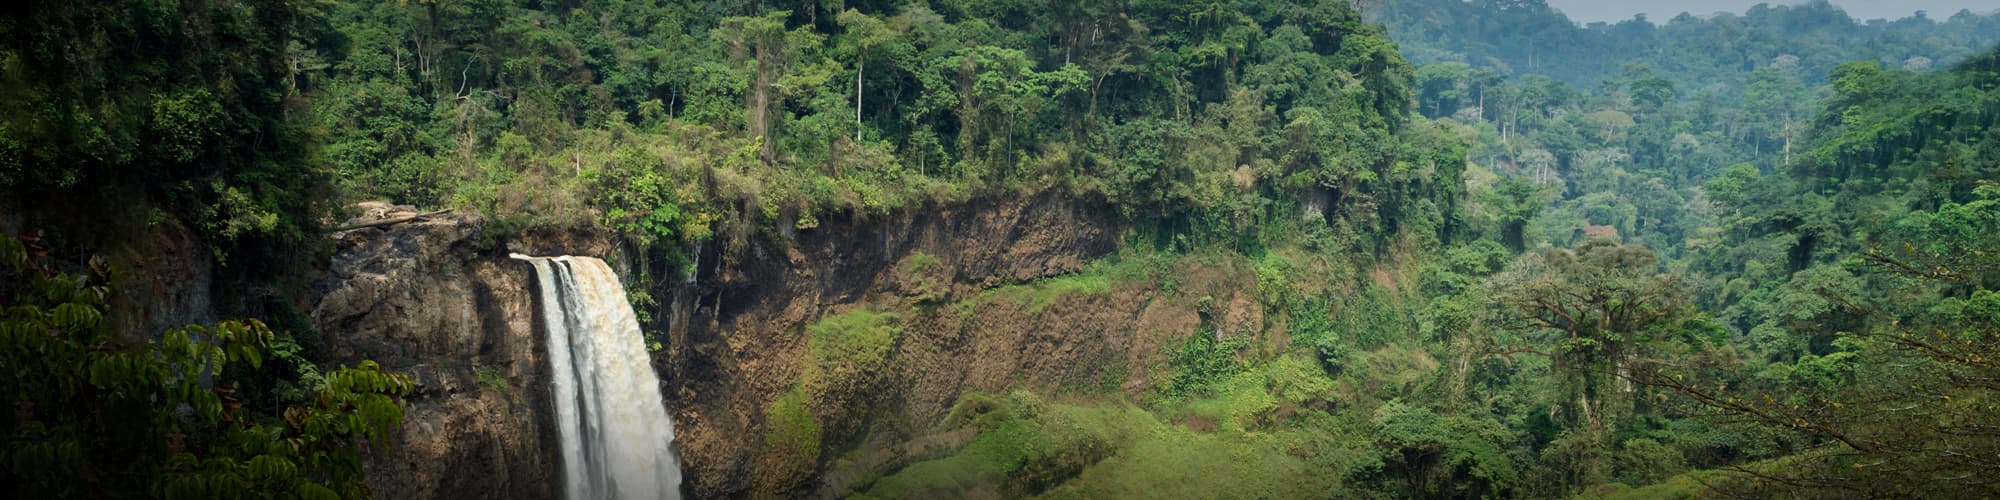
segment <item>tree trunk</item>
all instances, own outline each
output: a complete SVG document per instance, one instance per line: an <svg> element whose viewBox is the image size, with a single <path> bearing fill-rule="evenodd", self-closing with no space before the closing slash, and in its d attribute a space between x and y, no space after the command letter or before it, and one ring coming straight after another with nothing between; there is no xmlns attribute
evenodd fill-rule
<svg viewBox="0 0 2000 500"><path fill-rule="evenodd" d="M762 141L759 157L767 165L775 164L775 145L770 132L769 113L773 81L771 63L767 60L771 56L768 46L759 42L756 52L756 73L754 77L746 117L750 135Z"/></svg>
<svg viewBox="0 0 2000 500"><path fill-rule="evenodd" d="M857 70L855 104L856 125L855 138L857 143L862 139L863 115L862 111L863 103L863 78L865 74L865 57L860 57L857 62Z"/></svg>
<svg viewBox="0 0 2000 500"><path fill-rule="evenodd" d="M1787 116L1784 127L1782 131L1784 143L1783 147L1784 161L1785 166L1791 164L1791 155L1793 142L1792 139L1792 129L1793 123L1789 116Z"/></svg>
<svg viewBox="0 0 2000 500"><path fill-rule="evenodd" d="M974 148L974 142L975 114L978 110L978 99L973 93L973 80L976 76L976 65L969 56L964 58L960 69L961 73L960 94L961 108L959 113L960 125L959 136L960 148L959 157L961 164L969 161L973 154Z"/></svg>

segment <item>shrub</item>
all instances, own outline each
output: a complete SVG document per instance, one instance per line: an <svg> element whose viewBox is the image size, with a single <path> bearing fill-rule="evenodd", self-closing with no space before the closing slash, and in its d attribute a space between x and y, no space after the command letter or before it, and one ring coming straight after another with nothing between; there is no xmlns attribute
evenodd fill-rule
<svg viewBox="0 0 2000 500"><path fill-rule="evenodd" d="M1621 482L1632 485L1642 485L1660 482L1679 474L1685 471L1685 460L1680 451L1652 439L1638 438L1624 441L1614 456L1617 479Z"/></svg>

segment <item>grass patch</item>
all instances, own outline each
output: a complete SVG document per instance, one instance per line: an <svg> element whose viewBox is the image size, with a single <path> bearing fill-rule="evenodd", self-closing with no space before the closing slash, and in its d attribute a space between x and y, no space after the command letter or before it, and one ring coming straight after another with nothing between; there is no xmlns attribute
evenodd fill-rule
<svg viewBox="0 0 2000 500"><path fill-rule="evenodd" d="M804 380L809 390L819 389L826 384L835 383L875 372L886 363L902 333L902 328L895 324L896 316L891 313L857 310L851 312L825 317L808 327L810 363L804 370Z"/></svg>
<svg viewBox="0 0 2000 500"><path fill-rule="evenodd" d="M1570 498L1577 499L1636 500L1675 499L1688 499L1718 496L1708 485L1729 482L1739 478L1742 474L1725 471L1703 470L1673 476L1661 482L1636 488L1620 483L1612 483L1589 487Z"/></svg>
<svg viewBox="0 0 2000 500"><path fill-rule="evenodd" d="M959 497L985 493L1004 497L1039 496L1046 498L1318 498L1338 490L1340 465L1313 459L1338 456L1325 434L1290 431L1263 433L1228 432L1200 433L1163 421L1151 413L1130 404L1083 405L1048 403L1021 409L1018 395L1013 409L999 423L950 456L913 464L881 479L855 498Z"/></svg>
<svg viewBox="0 0 2000 500"><path fill-rule="evenodd" d="M906 269L910 272L922 272L938 266L941 262L937 257L927 253L921 252L914 252L906 258Z"/></svg>
<svg viewBox="0 0 2000 500"><path fill-rule="evenodd" d="M764 410L766 421L764 440L766 453L777 457L794 468L808 468L817 462L820 450L821 430L810 411L805 394L800 388L794 387L765 406Z"/></svg>
<svg viewBox="0 0 2000 500"><path fill-rule="evenodd" d="M966 394L946 420L946 428L970 425L982 431L962 448L948 456L914 463L865 486L854 498L953 497L976 491L994 492L1010 498L1037 494L1062 484L1116 451L1118 443L1128 442L1145 429L1165 427L1147 413L1130 406L1095 407L1045 403L1031 393L1016 391L1003 402L985 394Z"/></svg>
<svg viewBox="0 0 2000 500"><path fill-rule="evenodd" d="M1619 482L1587 487L1571 499L1598 498L1617 500L1667 499L1688 499L1747 495L1751 496L1770 495L1773 491L1758 488L1758 480L1749 474L1730 470L1696 470L1672 476L1655 483L1634 487ZM1742 465L1744 469L1761 474L1782 475L1807 467L1835 453L1828 448L1798 454L1769 459ZM1814 490L1798 490L1793 493L1808 493ZM1778 491L1789 491L1778 485ZM1766 483L1760 486L1770 487L1775 485Z"/></svg>
<svg viewBox="0 0 2000 500"><path fill-rule="evenodd" d="M1156 412L1129 402L1052 402L1021 390L1003 398L977 393L964 394L937 430L977 429L978 435L952 454L910 464L857 487L854 498L968 497L1127 498L1301 498L1339 494L1343 474L1372 441L1342 442L1321 404L1331 394L1335 384L1306 357L1298 354L1256 364L1233 363L1226 373L1212 373L1211 395ZM1222 423L1196 430L1176 422L1182 419Z"/></svg>
<svg viewBox="0 0 2000 500"><path fill-rule="evenodd" d="M894 314L862 310L827 316L807 327L808 339L808 358L798 383L765 407L765 451L791 471L802 473L816 466L822 447L822 428L810 409L809 402L846 391L865 389L874 374L886 365L902 332Z"/></svg>
<svg viewBox="0 0 2000 500"><path fill-rule="evenodd" d="M497 367L488 366L477 369L474 374L477 381L482 385L492 390L505 394L511 395L511 386L509 382Z"/></svg>
<svg viewBox="0 0 2000 500"><path fill-rule="evenodd" d="M1042 498L1058 499L1123 498L1321 498L1335 495L1339 484L1337 469L1322 468L1299 455L1317 451L1324 437L1300 433L1198 433L1178 427L1154 425L1114 455L1094 465L1070 481L1045 493Z"/></svg>
<svg viewBox="0 0 2000 500"><path fill-rule="evenodd" d="M1077 273L1046 277L1028 282L986 289L978 297L962 300L955 306L961 319L970 317L983 300L1004 300L1027 305L1029 313L1039 313L1060 300L1074 296L1107 296L1115 286L1124 284L1151 281L1154 274L1149 259L1110 257L1093 262Z"/></svg>
<svg viewBox="0 0 2000 500"><path fill-rule="evenodd" d="M1106 276L1090 274L1072 274L1047 278L1025 284L1004 286L988 290L981 295L985 298L1007 300L1027 305L1029 312L1040 313L1058 300L1072 295L1097 296L1108 294L1111 288L1111 280Z"/></svg>

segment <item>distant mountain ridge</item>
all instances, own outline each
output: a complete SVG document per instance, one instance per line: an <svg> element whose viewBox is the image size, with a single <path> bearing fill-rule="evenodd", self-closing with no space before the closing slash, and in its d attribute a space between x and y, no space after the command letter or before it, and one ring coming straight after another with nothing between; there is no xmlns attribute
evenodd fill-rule
<svg viewBox="0 0 2000 500"><path fill-rule="evenodd" d="M1852 60L1875 60L1892 67L1944 67L1978 53L2000 41L2000 14L1962 11L1943 19L1915 16L1892 21L1861 21L1823 0L1794 5L1759 4L1740 14L1720 13L1710 16L1681 15L1657 24L1642 15L1620 22L1578 24L1542 0L1397 0L1362 9L1367 20L1384 25L1407 58L1417 65L1455 60L1511 76L1541 74L1587 89L1631 63L1645 63L1667 75L1690 96L1706 90L1722 93L1743 83L1742 75L1760 66L1796 66L1809 84L1820 83L1833 67Z"/></svg>

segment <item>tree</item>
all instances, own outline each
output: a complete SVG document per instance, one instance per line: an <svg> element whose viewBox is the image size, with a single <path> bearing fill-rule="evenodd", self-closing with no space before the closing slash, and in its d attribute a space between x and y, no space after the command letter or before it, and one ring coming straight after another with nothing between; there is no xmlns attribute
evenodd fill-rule
<svg viewBox="0 0 2000 500"><path fill-rule="evenodd" d="M1767 66L1752 72L1743 97L1745 106L1757 121L1750 128L1762 136L1753 139L1753 148L1761 150L1763 143L1774 137L1780 141L1784 164L1790 164L1794 138L1797 132L1798 117L1804 113L1801 108L1809 101L1805 98L1806 90L1794 73Z"/></svg>
<svg viewBox="0 0 2000 500"><path fill-rule="evenodd" d="M0 396L13 410L0 415L0 435L8 441L0 450L0 481L20 498L57 498L92 495L179 498L291 497L298 498L366 498L356 446L365 442L383 446L390 431L400 424L402 412L396 397L412 389L407 376L383 372L372 361L328 373L319 381L316 398L305 406L289 408L280 415L259 414L246 407L226 381L235 371L261 366L274 333L258 320L225 321L216 325L175 328L150 342L116 338L103 326L108 290L102 270L91 277L54 272L18 238L0 240Z"/></svg>
<svg viewBox="0 0 2000 500"><path fill-rule="evenodd" d="M876 56L875 52L878 47L895 42L898 38L898 33L881 19L849 9L838 14L837 20L846 30L846 35L841 38L842 43L851 47L856 65L855 90L855 137L858 141L862 135L864 105L863 101L867 62Z"/></svg>
<svg viewBox="0 0 2000 500"><path fill-rule="evenodd" d="M1868 496L1945 496L2000 487L2000 465L1989 459L2000 450L2000 364L2000 266L1990 258L2000 251L2000 190L1990 185L1981 188L1975 202L1945 204L1935 211L1916 211L1902 220L1896 233L1907 243L1869 251L1859 264L1873 287L1883 291L1864 304L1876 320L1853 330L1838 331L1830 351L1810 354L1765 369L1774 384L1760 390L1735 392L1710 384L1718 373L1739 369L1712 357L1649 365L1635 380L1667 389L1710 412L1754 425L1809 435L1832 445L1801 456L1785 471L1757 472L1762 488L1780 488Z"/></svg>
<svg viewBox="0 0 2000 500"><path fill-rule="evenodd" d="M713 35L727 46L730 59L740 65L747 65L751 78L745 104L748 135L763 141L758 156L768 165L777 163L777 143L774 133L779 101L789 93L802 91L812 85L783 81L804 60L806 55L819 48L824 36L812 31L810 26L792 30L786 28L787 11L777 11L754 17L732 17L724 19Z"/></svg>
<svg viewBox="0 0 2000 500"><path fill-rule="evenodd" d="M10 208L33 215L48 208L60 215L96 216L100 206L130 206L129 199L82 204L114 189L136 191L186 220L224 255L241 246L272 242L295 243L306 238L317 217L308 215L325 180L308 154L311 145L297 131L300 117L287 103L292 80L292 40L315 36L316 13L298 3L266 0L233 4L122 1L18 4L4 9L10 16L0 31L0 60L6 61L8 78L0 79L0 105L16 111L0 117L0 189ZM277 262L281 255L258 255Z"/></svg>
<svg viewBox="0 0 2000 500"><path fill-rule="evenodd" d="M1400 479L1403 488L1395 493L1401 496L1425 498L1486 498L1507 496L1520 486L1520 472L1506 446L1517 437L1499 422L1456 415L1439 415L1427 408L1393 400L1376 409L1370 423L1380 454L1380 473L1389 478Z"/></svg>
<svg viewBox="0 0 2000 500"><path fill-rule="evenodd" d="M1420 111L1431 117L1444 117L1456 114L1465 97L1469 83L1470 66L1459 62L1447 62L1421 66L1416 73L1416 89Z"/></svg>
<svg viewBox="0 0 2000 500"><path fill-rule="evenodd" d="M1500 226L1500 241L1512 252L1522 252L1526 245L1524 232L1527 224L1541 212L1555 196L1555 190L1545 185L1536 183L1520 177L1510 176L1500 178L1482 200Z"/></svg>
<svg viewBox="0 0 2000 500"><path fill-rule="evenodd" d="M1623 86L1642 110L1651 111L1659 109L1678 98L1678 91L1672 82L1654 75L1650 67L1643 65L1633 65L1624 69L1620 77L1623 81Z"/></svg>
<svg viewBox="0 0 2000 500"><path fill-rule="evenodd" d="M1498 302L1509 306L1502 320L1512 329L1523 334L1523 345L1500 348L1502 353L1530 353L1549 357L1575 404L1570 406L1568 419L1595 433L1603 430L1614 401L1627 406L1636 393L1629 380L1633 359L1652 358L1664 342L1695 340L1709 329L1690 301L1690 293L1674 276L1658 273L1658 258L1648 249L1592 239L1573 250L1552 248L1525 254L1496 280Z"/></svg>

